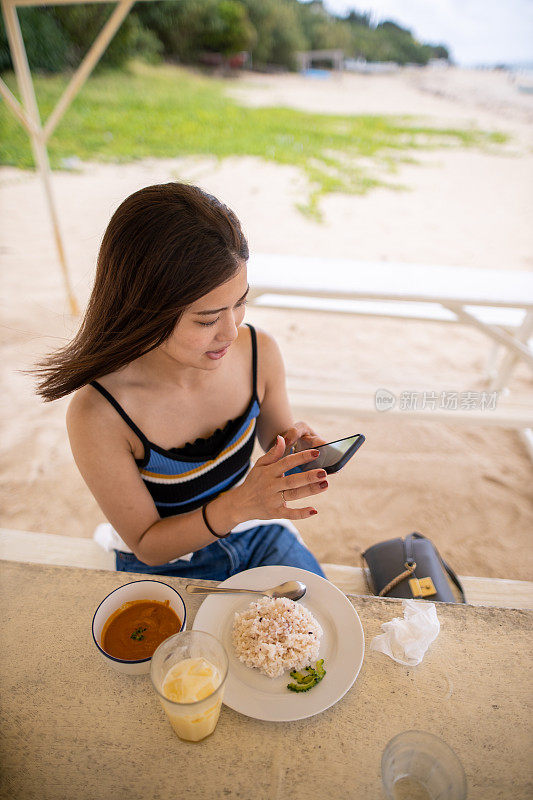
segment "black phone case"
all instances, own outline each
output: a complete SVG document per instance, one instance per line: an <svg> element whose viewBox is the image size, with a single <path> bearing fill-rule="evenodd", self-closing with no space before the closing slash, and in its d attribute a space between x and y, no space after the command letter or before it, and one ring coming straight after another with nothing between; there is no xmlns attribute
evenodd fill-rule
<svg viewBox="0 0 533 800"><path fill-rule="evenodd" d="M341 469L366 440L363 434L357 434L359 438L334 465L321 467L328 474L334 473ZM303 469L299 466L285 472L284 476L310 470L316 468L313 462L310 462L306 465L307 469ZM320 446L314 449L320 449Z"/></svg>
<svg viewBox="0 0 533 800"><path fill-rule="evenodd" d="M327 474L332 474L340 470L360 447L364 443L365 439L364 435L360 434L357 440L346 452L341 458L340 460L333 465L328 467L323 467Z"/></svg>

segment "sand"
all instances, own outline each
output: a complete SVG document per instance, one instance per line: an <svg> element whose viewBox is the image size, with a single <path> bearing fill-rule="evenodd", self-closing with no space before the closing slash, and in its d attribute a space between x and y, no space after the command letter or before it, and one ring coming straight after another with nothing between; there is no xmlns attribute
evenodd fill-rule
<svg viewBox="0 0 533 800"><path fill-rule="evenodd" d="M245 76L230 87L242 102L283 104L323 112L412 114L433 124L461 123L510 133L512 141L496 152L449 149L419 155L421 165L402 165L395 179L409 187L407 192L378 189L364 197L332 195L322 200L323 223L306 219L295 206L306 197L306 180L297 169L266 163L254 158L149 160L129 165L84 164L79 172L55 173L54 184L76 294L83 306L89 294L98 245L110 215L123 198L143 185L175 179L191 180L224 199L240 216L253 251L504 269L532 269L533 151L531 146L532 96L520 94L506 74L453 70L403 70L391 76L353 76L317 82L297 76ZM330 480L330 490L315 502L319 515L298 527L320 561L358 565L360 552L373 543L417 530L430 537L458 573L533 580L530 540L533 527L533 466L517 432L498 428L390 421L381 415L368 422L316 413L305 417L326 440L361 431L368 440L351 464ZM103 516L74 466L63 422L68 399L44 406L34 395L30 378L20 372L70 336L78 323L69 316L41 186L34 174L4 167L0 171L2 299L0 489L0 526L89 538ZM490 347L481 334L465 327L248 308L247 320L272 332L281 344L290 376L344 376L352 386L400 386L409 389L478 391L484 388L483 369ZM531 393L531 373L522 365L513 376L511 390L521 396Z"/></svg>

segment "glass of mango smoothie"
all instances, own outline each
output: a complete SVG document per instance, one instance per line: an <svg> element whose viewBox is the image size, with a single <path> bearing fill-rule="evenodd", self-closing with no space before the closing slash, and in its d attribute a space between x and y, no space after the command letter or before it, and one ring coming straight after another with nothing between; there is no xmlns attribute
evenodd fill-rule
<svg viewBox="0 0 533 800"><path fill-rule="evenodd" d="M224 646L214 637L206 632L192 630L178 633L166 639L155 651L151 661L151 679L156 693L175 733L182 739L189 741L198 741L210 735L215 729L220 712L228 666L228 658Z"/></svg>

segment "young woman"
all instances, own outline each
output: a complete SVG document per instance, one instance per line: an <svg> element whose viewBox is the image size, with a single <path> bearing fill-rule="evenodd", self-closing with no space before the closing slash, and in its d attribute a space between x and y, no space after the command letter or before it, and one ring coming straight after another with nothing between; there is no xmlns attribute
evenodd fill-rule
<svg viewBox="0 0 533 800"><path fill-rule="evenodd" d="M302 567L323 576L319 564L302 542L291 520L303 520L318 512L311 506L290 509L286 504L327 490L326 473L318 469L285 475L287 471L318 456L312 448L325 443L303 422L294 423L287 397L283 360L272 336L243 323L248 286L247 271L248 246L236 216L216 199L194 186L170 183L143 188L126 199L115 212L105 233L99 254L95 282L82 326L73 341L40 364L39 392L46 401L75 392L67 411L67 427L74 459L88 486L115 532L117 570L222 580L243 569L270 564ZM250 459L256 435L265 453L250 469ZM300 452L284 455L299 440Z"/></svg>

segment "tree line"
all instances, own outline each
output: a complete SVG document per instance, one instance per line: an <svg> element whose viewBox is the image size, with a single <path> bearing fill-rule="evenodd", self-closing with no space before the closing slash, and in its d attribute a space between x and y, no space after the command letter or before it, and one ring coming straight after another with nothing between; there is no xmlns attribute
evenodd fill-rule
<svg viewBox="0 0 533 800"><path fill-rule="evenodd" d="M370 61L391 61L402 65L410 63L425 65L431 58L450 59L445 45L424 44L416 40L411 31L391 21L374 24L370 14L353 11L343 18L328 12L321 0L304 3L297 0L159 0L138 3L130 13L113 39L101 61L103 67L120 67L133 57L156 63L162 60L187 64L239 63L235 58L241 52L249 53L249 65L258 70L281 69L296 70L298 51L333 49L342 50L347 58L360 58ZM38 8L19 8L18 13L30 65L34 69L49 72L59 72L76 67L115 6L101 3L90 5L75 5ZM0 25L0 71L13 69L3 21Z"/></svg>

